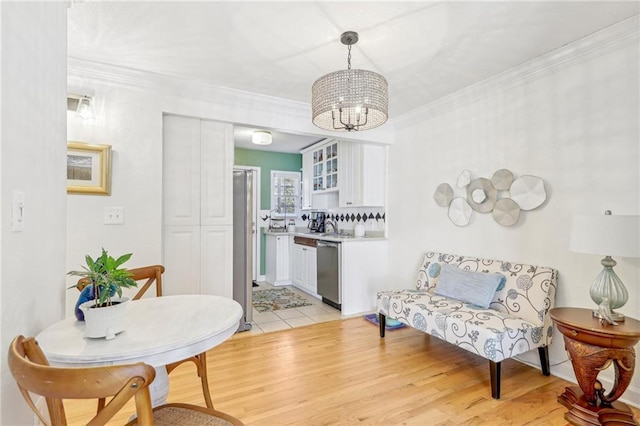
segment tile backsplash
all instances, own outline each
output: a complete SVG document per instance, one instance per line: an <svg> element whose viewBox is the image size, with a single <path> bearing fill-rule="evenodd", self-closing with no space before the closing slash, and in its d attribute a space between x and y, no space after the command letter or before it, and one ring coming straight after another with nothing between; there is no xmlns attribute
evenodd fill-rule
<svg viewBox="0 0 640 426"><path fill-rule="evenodd" d="M326 212L329 219L336 221L339 230L349 232L353 232L356 225L360 223L364 225L365 231L385 232L386 214L385 209L381 207L355 207L353 208L340 208L309 210L302 211L300 217L294 218L296 227L307 227L309 223L309 216L312 211L322 211ZM266 228L269 226L269 216L270 212L267 210L261 210L259 215L260 219L260 226ZM283 226L286 226L291 218L287 218Z"/></svg>

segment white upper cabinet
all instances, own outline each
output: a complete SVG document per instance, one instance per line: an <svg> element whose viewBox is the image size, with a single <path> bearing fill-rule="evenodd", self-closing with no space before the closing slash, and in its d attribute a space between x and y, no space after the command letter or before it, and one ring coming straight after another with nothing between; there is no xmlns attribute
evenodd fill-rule
<svg viewBox="0 0 640 426"><path fill-rule="evenodd" d="M383 207L385 202L386 170L386 151L385 146L333 140L321 142L302 151L303 157L302 209L314 208L355 207ZM337 195L335 191L339 194L335 199L326 198Z"/></svg>
<svg viewBox="0 0 640 426"><path fill-rule="evenodd" d="M339 207L371 207L384 206L385 198L385 167L386 163L385 150L383 146L340 141L339 155L341 160L341 166L339 170Z"/></svg>
<svg viewBox="0 0 640 426"><path fill-rule="evenodd" d="M230 124L214 122L184 117L164 116L164 151L163 172L164 186L164 224L169 226L178 225L232 225L232 187L231 183L233 163L233 129Z"/></svg>
<svg viewBox="0 0 640 426"><path fill-rule="evenodd" d="M312 207L313 164L312 157L312 152L308 152L303 154L302 163L302 179L301 186L302 200L301 209L311 209Z"/></svg>
<svg viewBox="0 0 640 426"><path fill-rule="evenodd" d="M310 186L310 194L337 190L339 185L338 178L339 163L338 152L338 142L335 140L326 140L321 143L314 146L303 152L303 170L309 172Z"/></svg>

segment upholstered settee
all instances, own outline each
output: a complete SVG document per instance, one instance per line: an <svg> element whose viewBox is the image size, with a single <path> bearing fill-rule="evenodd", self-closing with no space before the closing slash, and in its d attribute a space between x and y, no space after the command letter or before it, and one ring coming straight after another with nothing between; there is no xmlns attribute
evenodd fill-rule
<svg viewBox="0 0 640 426"><path fill-rule="evenodd" d="M557 272L552 268L443 253L429 252L424 255L418 271L416 289L382 291L377 293L377 309L379 314L380 336L384 338L386 319L396 320L489 360L492 398L500 399L500 364L502 360L538 348L543 375L550 375L548 352L548 347L552 339L552 322L548 311L553 308L557 284Z"/></svg>

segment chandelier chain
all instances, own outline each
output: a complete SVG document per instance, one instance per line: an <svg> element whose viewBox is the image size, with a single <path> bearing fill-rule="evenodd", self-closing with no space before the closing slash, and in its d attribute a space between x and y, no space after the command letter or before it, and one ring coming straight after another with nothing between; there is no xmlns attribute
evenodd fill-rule
<svg viewBox="0 0 640 426"><path fill-rule="evenodd" d="M351 67L351 45L348 45L348 68L350 71Z"/></svg>

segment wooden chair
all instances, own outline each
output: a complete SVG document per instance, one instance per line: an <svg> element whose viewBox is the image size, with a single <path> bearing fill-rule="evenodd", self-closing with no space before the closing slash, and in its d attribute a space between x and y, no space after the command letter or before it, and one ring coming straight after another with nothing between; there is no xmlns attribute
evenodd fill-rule
<svg viewBox="0 0 640 426"><path fill-rule="evenodd" d="M113 417L131 398L135 398L136 413L137 417L126 425L175 425L180 424L217 425L244 425L240 420L229 415L212 409L186 404L166 404L152 408L148 385L155 379L155 370L149 365L142 363L114 366L79 368L60 368L50 366L44 354L34 339L18 336L12 341L8 355L9 368L26 402L38 417L45 425L66 426L67 422L63 404L63 399L91 399L112 397L108 404L89 421L88 425L103 425ZM30 392L42 396L46 399L50 422L40 413L31 397Z"/></svg>
<svg viewBox="0 0 640 426"><path fill-rule="evenodd" d="M135 281L147 280L139 289L137 293L133 296L132 300L137 300L141 298L152 285L155 281L156 296L162 296L162 275L165 270L164 265L153 265L127 270ZM198 378L200 378L205 402L206 406L211 409L214 408L211 397L208 382L206 360L206 353L202 353L195 356L167 365L167 372L170 373L178 366L186 362L193 362L196 366ZM91 282L88 278L81 278L76 285L80 292ZM98 410L104 405L104 400L100 400Z"/></svg>

